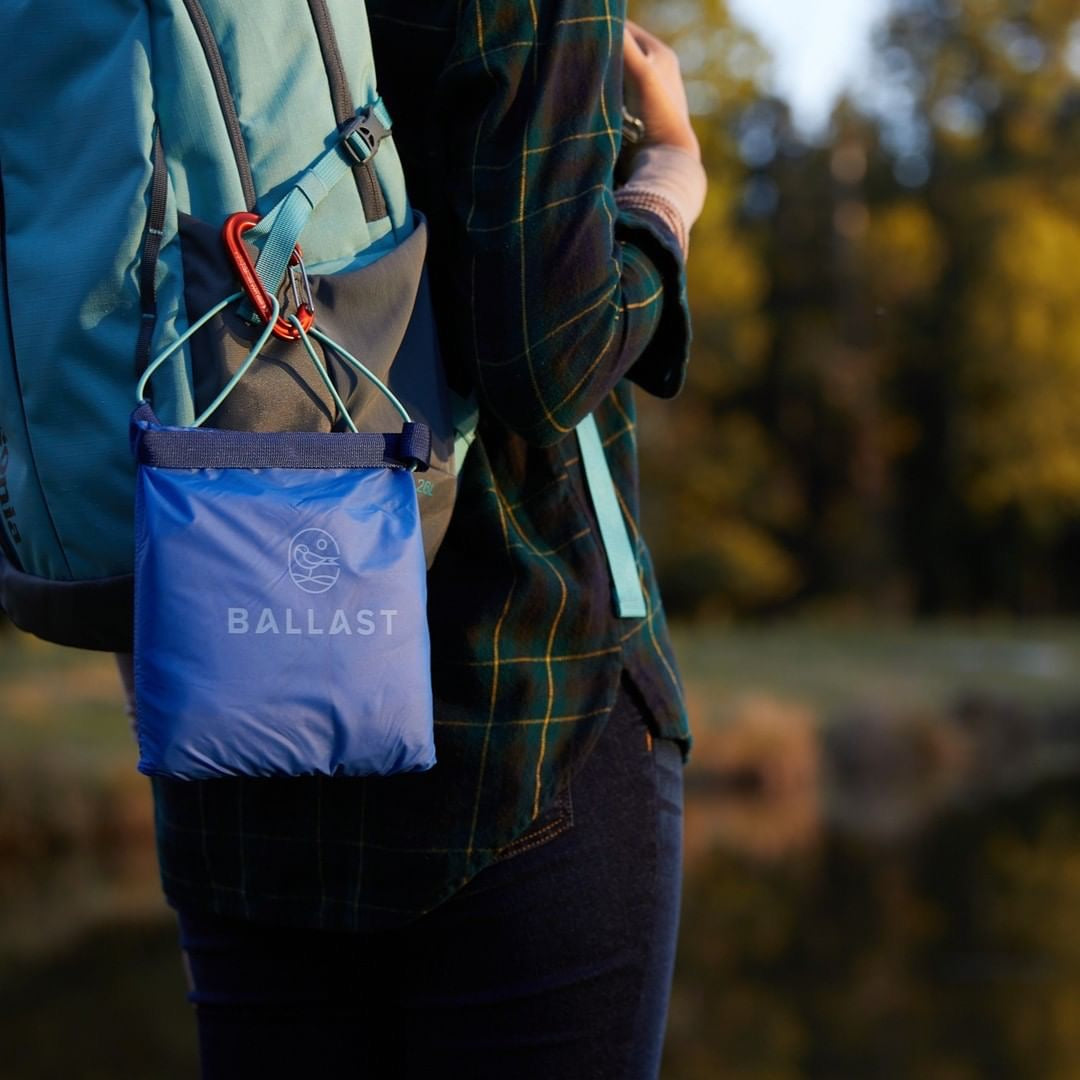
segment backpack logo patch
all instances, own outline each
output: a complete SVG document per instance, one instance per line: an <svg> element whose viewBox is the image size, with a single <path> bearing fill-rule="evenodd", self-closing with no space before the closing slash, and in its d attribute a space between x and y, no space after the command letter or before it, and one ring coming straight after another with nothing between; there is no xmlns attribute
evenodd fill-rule
<svg viewBox="0 0 1080 1080"><path fill-rule="evenodd" d="M308 528L296 534L291 540L289 550L289 572L292 580L301 590L310 594L324 594L336 584L340 576L340 548L334 537L324 530L317 528Z"/></svg>

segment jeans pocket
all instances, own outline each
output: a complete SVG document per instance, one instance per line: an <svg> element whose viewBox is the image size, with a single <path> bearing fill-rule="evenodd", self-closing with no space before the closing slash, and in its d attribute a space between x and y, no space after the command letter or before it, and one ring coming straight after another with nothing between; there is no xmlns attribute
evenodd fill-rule
<svg viewBox="0 0 1080 1080"><path fill-rule="evenodd" d="M574 822L572 795L570 785L566 784L558 794L551 805L539 815L522 835L499 850L496 856L496 862L502 862L522 853L547 843L570 829Z"/></svg>

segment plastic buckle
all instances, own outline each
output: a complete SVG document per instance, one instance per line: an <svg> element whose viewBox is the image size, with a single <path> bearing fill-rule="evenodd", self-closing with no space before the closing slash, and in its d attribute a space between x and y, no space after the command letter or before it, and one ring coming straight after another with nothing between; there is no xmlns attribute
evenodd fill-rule
<svg viewBox="0 0 1080 1080"><path fill-rule="evenodd" d="M252 212L243 211L232 214L225 221L222 231L224 244L255 314L265 324L273 314L273 304L256 271L249 252L243 240L244 235L259 222L260 216ZM310 284L303 262L301 246L296 244L289 261L290 285L296 307L296 315L305 333L311 328L315 318L314 305ZM279 314L272 329L273 335L286 340L297 340L301 332ZM303 277L305 297L302 303L299 298L296 280L297 269Z"/></svg>
<svg viewBox="0 0 1080 1080"><path fill-rule="evenodd" d="M340 130L341 144L346 153L356 165L363 165L375 155L383 138L389 134L389 130L376 116L373 108L369 106L344 124ZM367 154L362 154L350 139L356 134L367 150Z"/></svg>

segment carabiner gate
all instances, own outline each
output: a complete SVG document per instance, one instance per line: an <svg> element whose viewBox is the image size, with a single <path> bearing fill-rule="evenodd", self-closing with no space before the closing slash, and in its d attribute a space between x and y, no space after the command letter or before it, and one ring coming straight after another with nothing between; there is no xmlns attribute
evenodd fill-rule
<svg viewBox="0 0 1080 1080"><path fill-rule="evenodd" d="M223 224L222 233L224 244L254 312L264 324L273 316L273 304L256 271L243 237L261 218L253 212L243 211L230 215ZM300 246L297 242L289 261L290 286L296 308L296 315L305 333L313 326L315 315L311 287L304 265ZM298 340L300 331L278 314L272 329L273 335L286 340ZM301 274L304 285L304 302L300 301L296 281L297 269Z"/></svg>

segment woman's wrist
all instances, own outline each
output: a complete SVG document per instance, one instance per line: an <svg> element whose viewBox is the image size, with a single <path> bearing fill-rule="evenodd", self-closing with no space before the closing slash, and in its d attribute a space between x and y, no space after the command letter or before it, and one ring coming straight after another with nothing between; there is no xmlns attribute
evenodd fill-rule
<svg viewBox="0 0 1080 1080"><path fill-rule="evenodd" d="M626 183L616 191L617 203L621 206L647 210L661 217L678 239L684 255L687 251L689 231L701 212L705 198L707 183L705 171L697 155L689 149L665 144L645 145L634 157L631 173Z"/></svg>

